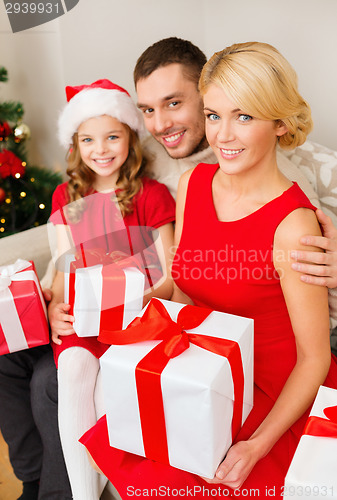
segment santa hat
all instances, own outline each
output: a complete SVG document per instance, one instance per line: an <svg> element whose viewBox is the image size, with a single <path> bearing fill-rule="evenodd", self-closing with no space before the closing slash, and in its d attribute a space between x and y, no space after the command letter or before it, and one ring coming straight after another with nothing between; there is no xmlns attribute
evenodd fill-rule
<svg viewBox="0 0 337 500"><path fill-rule="evenodd" d="M66 88L67 103L59 116L58 125L58 135L60 143L67 148L71 144L73 135L77 130L81 123L91 118L103 115L109 115L117 119L122 123L126 124L141 137L145 134L145 130L141 113L136 107L129 94L125 89L113 83L106 79L102 79L91 84L72 87L68 86Z"/></svg>

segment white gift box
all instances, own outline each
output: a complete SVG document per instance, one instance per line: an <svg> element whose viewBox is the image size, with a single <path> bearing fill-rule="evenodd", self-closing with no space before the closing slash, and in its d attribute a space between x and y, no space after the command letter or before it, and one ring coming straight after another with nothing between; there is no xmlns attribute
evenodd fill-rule
<svg viewBox="0 0 337 500"><path fill-rule="evenodd" d="M103 298L104 290L104 284L103 269L110 268L113 276L114 270L114 264L106 266L99 264L94 266L79 268L75 269L73 314L75 319L73 326L76 333L79 337L85 337L98 336L100 332L103 299L106 307L109 302L109 297ZM137 315L142 310L145 281L145 276L140 270L134 267L127 267L120 270L124 275L125 290L120 304L123 308L122 324L115 326L119 329L124 329ZM65 303L69 303L69 272L65 272ZM69 256L67 264L69 270L70 263L76 259L73 257ZM111 315L113 317L114 312L112 308ZM116 287L121 285L116 282Z"/></svg>
<svg viewBox="0 0 337 500"><path fill-rule="evenodd" d="M232 431L231 427L234 404L234 388L231 367L227 358L190 343L189 348L169 361L161 375L161 386L164 410L168 452L170 465L211 479L232 442ZM137 365L160 341L142 341L132 345L112 345L100 359L105 407L106 411L110 445L141 456L145 455L135 373ZM185 332L231 340L238 344L241 353L244 379L243 388L242 424L247 417L253 405L253 320L219 312L212 311L206 319L197 327ZM177 315L184 305L160 299L173 321L177 321Z"/></svg>
<svg viewBox="0 0 337 500"><path fill-rule="evenodd" d="M285 479L284 490L284 498L303 500L302 498L320 500L328 500L337 499L337 437L326 437L304 434L301 438L288 471ZM320 417L329 421L323 412L327 408L337 405L337 390L321 386L315 400L309 417Z"/></svg>

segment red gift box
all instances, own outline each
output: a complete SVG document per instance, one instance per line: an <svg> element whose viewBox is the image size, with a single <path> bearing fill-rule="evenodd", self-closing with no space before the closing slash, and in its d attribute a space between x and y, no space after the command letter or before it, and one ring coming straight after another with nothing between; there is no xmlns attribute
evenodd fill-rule
<svg viewBox="0 0 337 500"><path fill-rule="evenodd" d="M0 267L0 354L6 354L49 343L49 331L47 319L47 312L40 284L35 270L34 263L18 259L14 264Z"/></svg>

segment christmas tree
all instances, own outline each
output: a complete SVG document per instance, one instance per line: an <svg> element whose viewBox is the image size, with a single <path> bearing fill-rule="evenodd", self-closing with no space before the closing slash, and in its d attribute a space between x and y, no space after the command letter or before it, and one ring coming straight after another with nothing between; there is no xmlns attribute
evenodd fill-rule
<svg viewBox="0 0 337 500"><path fill-rule="evenodd" d="M26 143L30 136L30 128L22 122L24 111L21 102L8 101L0 104L0 238L20 231L46 223L50 215L52 194L55 188L62 180L61 175L48 169L30 165L27 160ZM0 67L0 82L5 82L9 79L5 68Z"/></svg>

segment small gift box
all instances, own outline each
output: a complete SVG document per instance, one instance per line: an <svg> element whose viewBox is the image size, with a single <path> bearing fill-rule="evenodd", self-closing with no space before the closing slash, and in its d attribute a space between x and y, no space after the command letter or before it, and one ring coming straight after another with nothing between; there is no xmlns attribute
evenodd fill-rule
<svg viewBox="0 0 337 500"><path fill-rule="evenodd" d="M70 314L74 315L75 320L73 324L74 329L78 336L85 337L98 336L101 329L121 329L126 327L142 309L144 291L145 275L135 266L135 261L130 257L121 258L121 255L108 255L99 250L91 250L76 256L68 256L69 273L65 272L65 302L71 304Z"/></svg>
<svg viewBox="0 0 337 500"><path fill-rule="evenodd" d="M40 284L33 263L19 259L13 264L0 267L0 354L6 354L49 343L49 332L46 308Z"/></svg>
<svg viewBox="0 0 337 500"><path fill-rule="evenodd" d="M322 386L319 390L303 433L286 476L285 480L283 496L287 498L296 499L337 499L337 390Z"/></svg>
<svg viewBox="0 0 337 500"><path fill-rule="evenodd" d="M98 340L113 344L100 359L104 397L110 445L114 447L164 463L211 479L253 405L253 320L196 307L153 298L137 319L123 332L102 332Z"/></svg>

